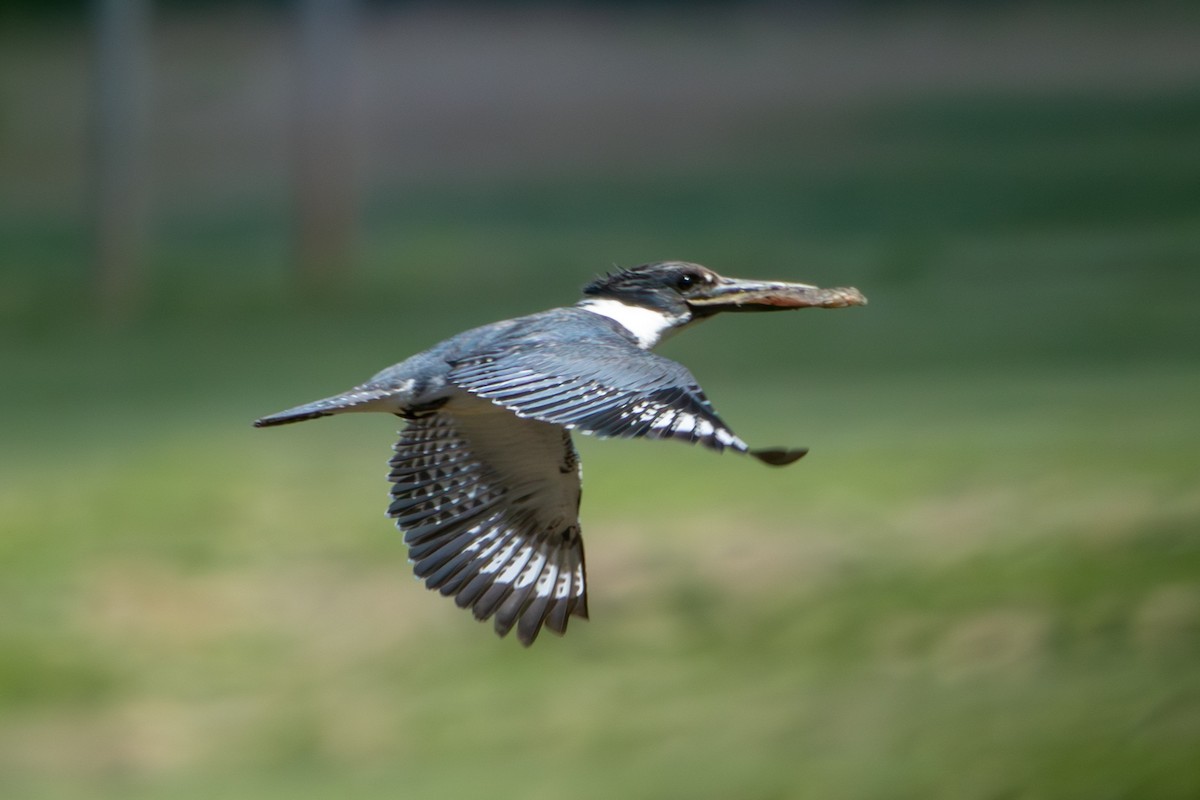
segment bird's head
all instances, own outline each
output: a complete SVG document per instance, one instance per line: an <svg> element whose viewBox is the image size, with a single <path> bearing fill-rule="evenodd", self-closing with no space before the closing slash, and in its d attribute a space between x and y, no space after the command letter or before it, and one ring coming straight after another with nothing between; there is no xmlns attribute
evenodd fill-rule
<svg viewBox="0 0 1200 800"><path fill-rule="evenodd" d="M615 319L631 331L644 347L651 347L666 333L723 311L774 311L813 307L834 308L867 304L859 290L851 288L823 289L807 284L727 278L699 264L675 261L648 264L618 271L596 279L585 287L582 306Z"/></svg>

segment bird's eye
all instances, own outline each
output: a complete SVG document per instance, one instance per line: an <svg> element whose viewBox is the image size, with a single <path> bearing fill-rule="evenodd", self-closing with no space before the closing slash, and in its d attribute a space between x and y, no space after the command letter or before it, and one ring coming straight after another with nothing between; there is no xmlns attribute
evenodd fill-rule
<svg viewBox="0 0 1200 800"><path fill-rule="evenodd" d="M676 287L681 290L685 290L690 288L697 284L700 280L698 276L692 273L684 273L676 280Z"/></svg>

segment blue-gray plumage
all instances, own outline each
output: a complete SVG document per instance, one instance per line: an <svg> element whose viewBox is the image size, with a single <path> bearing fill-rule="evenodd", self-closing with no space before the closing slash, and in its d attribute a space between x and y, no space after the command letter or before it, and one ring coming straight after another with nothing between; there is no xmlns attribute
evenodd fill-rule
<svg viewBox="0 0 1200 800"><path fill-rule="evenodd" d="M257 420L255 426L264 427L354 411L388 412L409 420L390 460L391 502L388 512L403 531L416 575L483 621L494 617L496 633L504 637L515 625L522 644L531 645L542 627L564 634L570 616L588 617L584 559L578 516L580 493L579 461L569 435L572 430L604 437L672 438L751 455L769 465L788 465L805 454L805 449L752 450L720 419L689 371L680 364L649 352L663 337L721 311L762 311L866 304L857 290L725 278L698 264L664 261L610 274L586 286L580 303L466 331L381 372L355 389Z"/></svg>

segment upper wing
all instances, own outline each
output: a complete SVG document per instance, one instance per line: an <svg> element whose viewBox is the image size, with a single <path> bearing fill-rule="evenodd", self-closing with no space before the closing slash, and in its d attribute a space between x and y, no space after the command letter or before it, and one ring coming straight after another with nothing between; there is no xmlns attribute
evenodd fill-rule
<svg viewBox="0 0 1200 800"><path fill-rule="evenodd" d="M468 358L454 364L448 379L469 392L526 417L601 436L676 438L699 443L719 451L728 448L747 453L750 448L721 420L689 371L680 364L621 341L599 340L582 348L576 343L546 342L535 348L507 348Z"/></svg>
<svg viewBox="0 0 1200 800"><path fill-rule="evenodd" d="M570 615L587 618L583 547L578 522L580 487L577 458L568 433L559 427L519 418L488 403L469 399L453 401L441 410L413 420L402 433L391 462L392 501L388 512L404 532L415 574L444 595L454 595L458 606L472 608L477 620L495 616L495 630L503 637L516 624L520 641L531 645L543 625L562 635Z"/></svg>

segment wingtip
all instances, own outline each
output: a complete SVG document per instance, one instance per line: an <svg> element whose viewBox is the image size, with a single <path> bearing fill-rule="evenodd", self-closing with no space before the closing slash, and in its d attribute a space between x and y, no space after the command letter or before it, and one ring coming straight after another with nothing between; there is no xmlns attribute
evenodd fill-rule
<svg viewBox="0 0 1200 800"><path fill-rule="evenodd" d="M773 466L785 466L796 462L808 453L807 447L793 449L783 448L769 448L750 451L750 454L763 463Z"/></svg>

